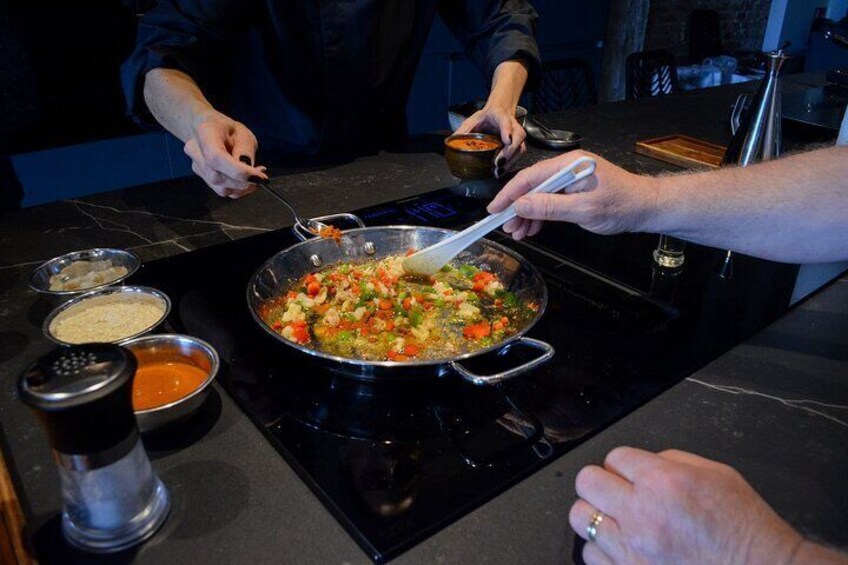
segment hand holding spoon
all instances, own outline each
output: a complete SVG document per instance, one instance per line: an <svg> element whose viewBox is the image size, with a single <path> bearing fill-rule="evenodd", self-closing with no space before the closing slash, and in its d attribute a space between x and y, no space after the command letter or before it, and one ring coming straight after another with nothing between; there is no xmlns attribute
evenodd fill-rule
<svg viewBox="0 0 848 565"><path fill-rule="evenodd" d="M404 258L403 267L406 272L424 275L433 275L458 254L475 242L517 216L514 203L506 209L498 213L490 215L466 229L422 250ZM594 160L588 157L581 157L531 190L526 194L541 193L554 193L594 173L596 164ZM583 167L579 172L575 172L579 167Z"/></svg>

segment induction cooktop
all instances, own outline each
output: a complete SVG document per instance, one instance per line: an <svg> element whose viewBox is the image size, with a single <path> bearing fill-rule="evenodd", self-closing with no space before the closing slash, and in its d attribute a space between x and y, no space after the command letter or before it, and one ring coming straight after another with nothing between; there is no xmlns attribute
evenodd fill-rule
<svg viewBox="0 0 848 565"><path fill-rule="evenodd" d="M168 322L170 329L199 336L217 347L224 365L217 380L374 562L383 562L403 552L538 470L693 372L787 310L796 268L737 256L733 278L725 281L714 274L723 252L690 245L681 271L664 271L653 265L652 252L658 236L638 235L602 237L562 224L546 226L538 238L517 244L500 232L490 236L528 258L543 273L550 295L548 310L529 335L551 343L557 350L553 360L529 373L497 386L475 386L453 375L388 383L368 383L312 365L304 355L273 340L253 322L244 297L250 277L266 259L297 240L285 229L147 263L136 279L167 292L174 305ZM460 228L484 215L485 202L461 186L357 211L367 225L410 224ZM528 352L513 347L506 356L493 354L468 363L477 372L503 370L527 359Z"/></svg>

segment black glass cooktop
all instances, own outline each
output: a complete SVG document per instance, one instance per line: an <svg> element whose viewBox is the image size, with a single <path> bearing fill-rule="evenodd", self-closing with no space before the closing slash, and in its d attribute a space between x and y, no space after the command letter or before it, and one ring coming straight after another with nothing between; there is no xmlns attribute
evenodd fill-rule
<svg viewBox="0 0 848 565"><path fill-rule="evenodd" d="M373 385L311 365L303 355L272 340L253 323L244 298L250 277L267 258L296 241L287 229L148 263L138 278L169 293L174 305L169 322L173 329L205 338L217 348L224 363L218 380L371 558L381 562L396 556L536 471L688 375L786 310L795 277L795 268L738 256L732 280L723 280L712 274L722 252L689 245L681 273L655 271L651 254L658 237L645 235L599 237L572 226L550 225L530 243L515 244L499 233L491 237L513 247L542 270L551 295L546 314L529 335L550 342L557 350L552 362L499 386L475 387L454 375ZM369 225L412 224L462 227L482 215L484 203L458 189L447 189L424 196L363 210L359 214ZM526 360L527 352L514 347L509 353L476 360L468 366L479 372L502 370Z"/></svg>

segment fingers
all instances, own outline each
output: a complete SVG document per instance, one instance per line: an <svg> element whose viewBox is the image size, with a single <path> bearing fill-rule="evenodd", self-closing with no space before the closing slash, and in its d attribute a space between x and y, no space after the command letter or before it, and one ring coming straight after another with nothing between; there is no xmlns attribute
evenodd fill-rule
<svg viewBox="0 0 848 565"><path fill-rule="evenodd" d="M513 169L518 162L521 156L522 156L527 152L526 143L522 142L515 153L508 159L505 155L503 149L498 155L495 161L496 165L495 170L495 178L500 178L505 174Z"/></svg>
<svg viewBox="0 0 848 565"><path fill-rule="evenodd" d="M689 465L702 468L707 468L726 467L725 464L691 453L678 450L673 449L667 450L658 453L658 456L664 459Z"/></svg>
<svg viewBox="0 0 848 565"><path fill-rule="evenodd" d="M238 158L239 163L252 167L255 159L255 155L258 145L254 136L249 132L245 132L237 128L235 134L232 138L232 147L230 153Z"/></svg>
<svg viewBox="0 0 848 565"><path fill-rule="evenodd" d="M658 463L662 460L659 455L638 448L626 447L618 447L609 452L604 462L604 467L617 474L632 483L636 482L638 477L650 473L657 468Z"/></svg>
<svg viewBox="0 0 848 565"><path fill-rule="evenodd" d="M533 166L519 172L514 178L510 180L487 207L488 213L496 213L505 209L515 201L556 172L562 166L559 159L551 159L538 163Z"/></svg>
<svg viewBox="0 0 848 565"><path fill-rule="evenodd" d="M562 221L576 223L580 223L584 216L581 206L587 196L580 194L571 195L561 194L531 194L519 198L516 202L516 211L519 216L526 219L535 220Z"/></svg>
<svg viewBox="0 0 848 565"><path fill-rule="evenodd" d="M632 484L628 482L618 475L595 465L589 465L580 470L576 478L575 483L577 494L587 502L602 512L615 514L627 505L627 499L632 496Z"/></svg>
<svg viewBox="0 0 848 565"><path fill-rule="evenodd" d="M528 220L519 217L509 221L502 228L505 233L511 234L516 241L526 237L531 237L537 235L541 230L544 224L542 221L536 220Z"/></svg>
<svg viewBox="0 0 848 565"><path fill-rule="evenodd" d="M502 229L505 233L510 234L514 232L526 221L522 218L518 217L511 220L504 224Z"/></svg>
<svg viewBox="0 0 848 565"><path fill-rule="evenodd" d="M532 237L538 234L541 230L544 224L541 220L530 220L531 226L528 231L527 234L528 237Z"/></svg>
<svg viewBox="0 0 848 565"><path fill-rule="evenodd" d="M212 166L207 160L196 139L191 139L184 145L184 151L192 160L192 169L194 173L204 180L209 187L217 194L222 197L239 198L255 192L255 187L245 180L233 178ZM255 150L251 151L244 145L240 145L241 151L247 151L251 154L243 155L245 161L251 158ZM264 168L242 165L256 171L265 179Z"/></svg>
<svg viewBox="0 0 848 565"><path fill-rule="evenodd" d="M472 132L477 126L480 122L480 112L476 112L467 118L454 133L457 134L463 134Z"/></svg>
<svg viewBox="0 0 848 565"><path fill-rule="evenodd" d="M530 226L530 222L525 220L517 227L515 231L511 234L514 240L519 241L525 238L529 231Z"/></svg>
<svg viewBox="0 0 848 565"><path fill-rule="evenodd" d="M244 154L252 158L255 153L256 145L255 139L250 131L239 124L233 123L232 127L219 124L203 124L197 128L196 135L197 144L200 149L204 159L209 167L235 180L245 182L247 178L258 173L258 169L240 162L234 155L240 155Z"/></svg>
<svg viewBox="0 0 848 565"><path fill-rule="evenodd" d="M506 114L500 114L498 117L498 127L501 139L504 145L497 159L503 158L508 162L513 161L522 154L521 149L524 143L526 137L526 133L523 127L516 121L514 117Z"/></svg>
<svg viewBox="0 0 848 565"><path fill-rule="evenodd" d="M246 188L242 190L227 190L224 195L229 198L235 200L239 199L254 193L259 189L259 187L251 184Z"/></svg>
<svg viewBox="0 0 848 565"><path fill-rule="evenodd" d="M586 565L611 565L615 562L599 548L597 544L591 543L586 543L583 548L582 555L583 560Z"/></svg>
<svg viewBox="0 0 848 565"><path fill-rule="evenodd" d="M607 555L619 562L618 556L622 555L621 539L621 533L619 525L613 517L604 513L602 521L596 527L596 533L594 542L588 540L588 527L592 521L597 509L582 499L578 499L572 506L569 513L569 523L576 534L588 542L587 545L595 545Z"/></svg>

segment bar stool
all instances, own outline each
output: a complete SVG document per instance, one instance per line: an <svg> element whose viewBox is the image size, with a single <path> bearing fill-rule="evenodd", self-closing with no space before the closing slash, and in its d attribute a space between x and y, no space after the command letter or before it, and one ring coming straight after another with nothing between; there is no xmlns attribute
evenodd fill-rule
<svg viewBox="0 0 848 565"><path fill-rule="evenodd" d="M592 68L585 59L570 58L543 63L540 83L531 94L531 107L534 113L544 113L597 104L597 95Z"/></svg>
<svg viewBox="0 0 848 565"><path fill-rule="evenodd" d="M678 91L678 82L677 67L674 56L669 50L655 50L634 53L628 56L625 64L626 86L626 99L633 99L657 96Z"/></svg>

